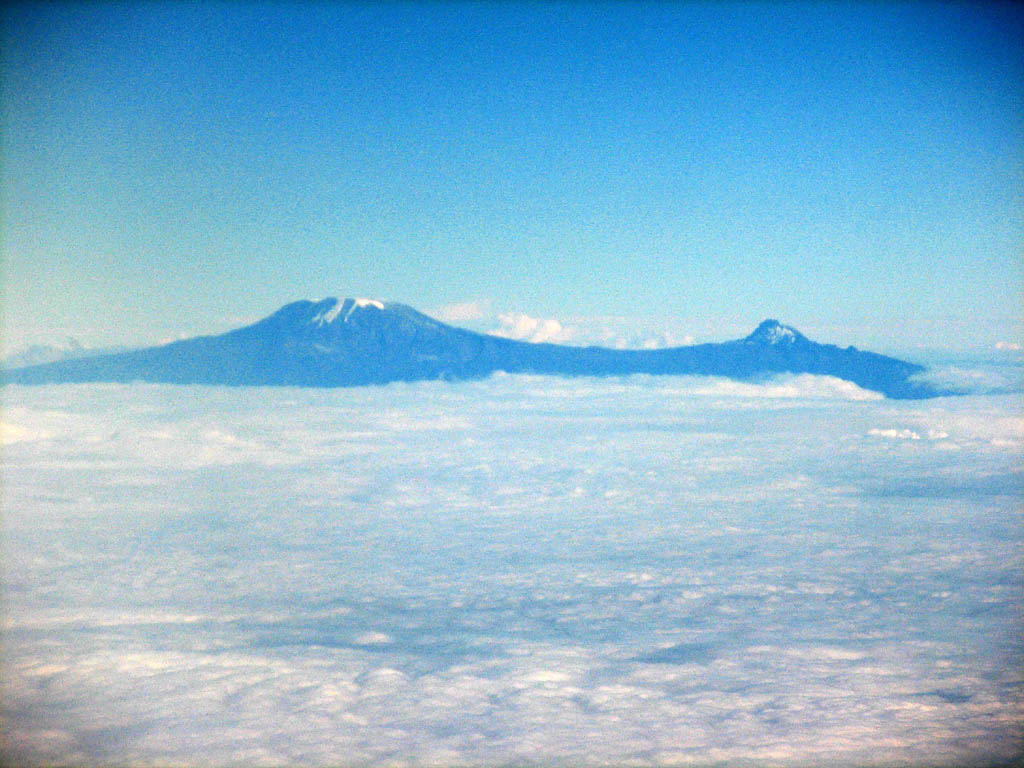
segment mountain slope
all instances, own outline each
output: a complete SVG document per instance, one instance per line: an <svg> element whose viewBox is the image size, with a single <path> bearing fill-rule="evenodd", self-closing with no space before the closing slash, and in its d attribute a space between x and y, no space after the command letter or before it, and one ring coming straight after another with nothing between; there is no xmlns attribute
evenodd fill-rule
<svg viewBox="0 0 1024 768"><path fill-rule="evenodd" d="M497 371L562 375L691 374L753 379L783 372L832 375L895 398L917 398L943 394L910 378L924 367L877 354L816 343L776 320L766 320L748 337L734 341L656 350L620 350L527 343L468 331L441 323L405 305L370 300L329 298L318 302L298 300L256 323L221 335L197 337L155 347L13 369L3 372L7 383L110 382L144 381L182 384L348 386L402 381L480 378Z"/></svg>

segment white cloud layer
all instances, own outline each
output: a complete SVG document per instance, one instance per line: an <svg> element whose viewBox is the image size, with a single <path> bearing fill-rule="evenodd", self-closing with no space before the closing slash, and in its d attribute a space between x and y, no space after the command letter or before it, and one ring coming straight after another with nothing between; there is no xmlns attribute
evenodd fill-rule
<svg viewBox="0 0 1024 768"><path fill-rule="evenodd" d="M948 391L966 394L989 394L1020 391L1024 388L1024 380L1021 376L1022 372L1020 366L985 367L981 366L966 367L957 365L939 365L913 378Z"/></svg>
<svg viewBox="0 0 1024 768"><path fill-rule="evenodd" d="M101 385L4 389L3 566L2 762L11 764L358 765L631 764L975 764L1010 759L1018 748L1024 708L1020 615L1024 554L1024 403L1013 393L896 403L827 377L790 376L755 385L686 376L573 379L499 375L484 381L327 390Z"/></svg>

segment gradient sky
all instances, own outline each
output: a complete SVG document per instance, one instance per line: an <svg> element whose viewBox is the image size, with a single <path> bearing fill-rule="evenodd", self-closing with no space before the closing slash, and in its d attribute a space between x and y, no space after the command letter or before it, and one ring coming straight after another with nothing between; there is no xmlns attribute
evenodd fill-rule
<svg viewBox="0 0 1024 768"><path fill-rule="evenodd" d="M762 317L779 317L821 340L887 349L925 346L986 347L1021 338L1024 211L1024 10L1003 5L771 4L132 4L6 6L3 12L3 271L6 350L72 336L87 344L145 343L180 334L221 331L265 315L292 299L353 295L399 300L431 313L474 299L490 309L563 319L612 318L639 326L671 317L703 342L747 333Z"/></svg>

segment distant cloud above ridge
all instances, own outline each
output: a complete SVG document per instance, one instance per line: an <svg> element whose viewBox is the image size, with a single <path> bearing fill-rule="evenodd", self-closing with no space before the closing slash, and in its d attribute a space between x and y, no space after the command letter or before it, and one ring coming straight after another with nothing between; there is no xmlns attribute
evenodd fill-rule
<svg viewBox="0 0 1024 768"><path fill-rule="evenodd" d="M491 335L538 343L569 343L577 340L578 330L574 327L567 327L554 318L536 318L523 313L503 313L496 316L500 327L490 331Z"/></svg>
<svg viewBox="0 0 1024 768"><path fill-rule="evenodd" d="M467 323L484 319L492 314L491 303L490 299L476 299L462 302L458 302L445 305L438 309L436 315L437 319L449 323Z"/></svg>
<svg viewBox="0 0 1024 768"><path fill-rule="evenodd" d="M496 310L492 298L478 298L446 304L426 313L441 321L496 336L535 343L551 343L582 346L593 345L615 348L654 349L695 344L695 336L690 325L681 320L661 318L653 321L649 318L634 318L618 316L588 316L556 317L537 315L515 310Z"/></svg>

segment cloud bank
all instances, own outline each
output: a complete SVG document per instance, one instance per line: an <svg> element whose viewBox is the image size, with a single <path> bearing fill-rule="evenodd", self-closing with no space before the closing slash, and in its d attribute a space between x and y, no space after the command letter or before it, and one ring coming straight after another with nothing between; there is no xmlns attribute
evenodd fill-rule
<svg viewBox="0 0 1024 768"><path fill-rule="evenodd" d="M664 765L726 761L758 765L845 764L975 764L1016 755L1022 716L1020 616L1024 518L1019 502L1024 441L1024 403L1014 394L904 403L873 399L828 378L794 377L757 384L679 377L564 379L505 375L478 382L402 384L346 390L248 389L131 385L6 388L4 395L4 568L3 758L13 764L493 765L519 762Z"/></svg>

